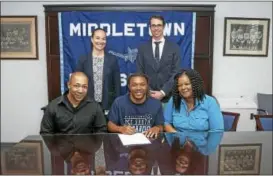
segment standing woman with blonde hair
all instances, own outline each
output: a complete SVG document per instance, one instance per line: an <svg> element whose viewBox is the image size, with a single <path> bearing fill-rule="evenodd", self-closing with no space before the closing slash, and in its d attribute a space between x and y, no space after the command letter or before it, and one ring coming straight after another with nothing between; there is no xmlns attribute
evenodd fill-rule
<svg viewBox="0 0 273 176"><path fill-rule="evenodd" d="M112 104L116 97L120 96L120 88L121 84L120 81L120 71L117 58L107 53L105 50L107 40L106 39L106 32L100 28L96 28L92 33L91 39L92 47L91 52L87 55L80 58L77 64L76 70L84 72L88 76L89 80L88 91L88 96L98 102L101 106L103 110L109 110Z"/></svg>

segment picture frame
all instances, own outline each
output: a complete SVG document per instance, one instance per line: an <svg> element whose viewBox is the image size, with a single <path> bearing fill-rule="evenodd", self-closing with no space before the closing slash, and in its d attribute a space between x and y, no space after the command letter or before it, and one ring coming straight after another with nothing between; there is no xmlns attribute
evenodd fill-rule
<svg viewBox="0 0 273 176"><path fill-rule="evenodd" d="M270 22L270 18L249 18L229 17L225 17L224 22L224 39L223 56L244 56L263 57L267 57L268 55L269 36Z"/></svg>
<svg viewBox="0 0 273 176"><path fill-rule="evenodd" d="M218 174L221 175L255 175L260 174L261 157L262 149L262 144L224 144L219 146L218 170Z"/></svg>
<svg viewBox="0 0 273 176"><path fill-rule="evenodd" d="M44 173L44 163L43 158L44 160L43 151L43 146L42 141L32 141L28 140L16 144L8 150L1 151L1 174L5 175L9 174L16 175L43 175Z"/></svg>
<svg viewBox="0 0 273 176"><path fill-rule="evenodd" d="M1 16L1 56L1 60L15 60L13 59L20 60L37 60L38 58L38 39L37 20L37 16Z"/></svg>

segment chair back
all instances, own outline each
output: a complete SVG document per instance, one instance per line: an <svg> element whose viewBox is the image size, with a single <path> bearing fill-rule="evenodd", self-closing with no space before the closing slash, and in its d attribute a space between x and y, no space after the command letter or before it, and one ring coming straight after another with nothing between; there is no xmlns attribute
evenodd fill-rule
<svg viewBox="0 0 273 176"><path fill-rule="evenodd" d="M224 119L224 131L237 131L237 126L239 120L240 114L240 113L231 112L223 111L222 110L222 114Z"/></svg>
<svg viewBox="0 0 273 176"><path fill-rule="evenodd" d="M272 94L268 94L258 93L257 96L258 109L258 113L259 115L262 114L273 114L272 111L272 100L273 96ZM265 113L262 113L263 112Z"/></svg>
<svg viewBox="0 0 273 176"><path fill-rule="evenodd" d="M44 112L45 112L48 105L47 105L43 107L40 109Z"/></svg>
<svg viewBox="0 0 273 176"><path fill-rule="evenodd" d="M273 131L272 129L273 127L272 122L273 124L273 115L254 115L254 116L256 123L256 130L259 131Z"/></svg>

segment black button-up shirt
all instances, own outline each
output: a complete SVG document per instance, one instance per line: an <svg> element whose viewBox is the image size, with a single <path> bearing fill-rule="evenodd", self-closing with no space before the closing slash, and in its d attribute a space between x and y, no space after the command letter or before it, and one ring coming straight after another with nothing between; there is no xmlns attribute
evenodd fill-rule
<svg viewBox="0 0 273 176"><path fill-rule="evenodd" d="M101 108L99 104L93 100L92 100L87 97L75 108L72 106L67 97L67 92L65 94L51 101L46 108L43 118L41 122L40 134L53 134L57 133L66 134L83 134L90 133L107 132L106 119Z"/></svg>

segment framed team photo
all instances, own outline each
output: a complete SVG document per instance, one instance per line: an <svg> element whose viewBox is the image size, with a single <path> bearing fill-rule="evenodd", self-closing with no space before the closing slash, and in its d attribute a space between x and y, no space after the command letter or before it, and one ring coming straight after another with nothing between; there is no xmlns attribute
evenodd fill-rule
<svg viewBox="0 0 273 176"><path fill-rule="evenodd" d="M226 17L224 27L224 56L254 56L267 57L268 55L269 30L270 24L270 19L262 18L242 18Z"/></svg>
<svg viewBox="0 0 273 176"><path fill-rule="evenodd" d="M218 174L223 175L233 175L235 174L240 175L244 174L251 175L255 175L260 173L261 155L262 148L262 144L234 144L236 145L230 144L232 145L220 145L219 150L219 155Z"/></svg>
<svg viewBox="0 0 273 176"><path fill-rule="evenodd" d="M12 147L8 150L1 151L1 174L8 175L12 174L13 175L23 175L27 174L28 175L43 175L44 172L43 155L42 141L25 141L17 144Z"/></svg>

